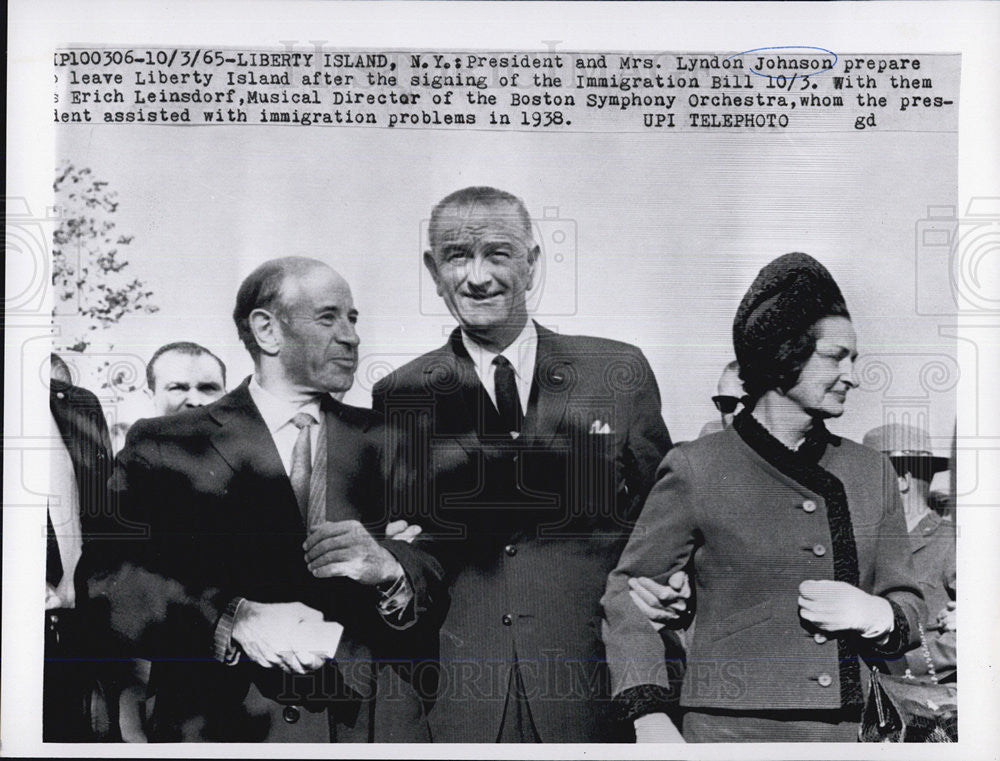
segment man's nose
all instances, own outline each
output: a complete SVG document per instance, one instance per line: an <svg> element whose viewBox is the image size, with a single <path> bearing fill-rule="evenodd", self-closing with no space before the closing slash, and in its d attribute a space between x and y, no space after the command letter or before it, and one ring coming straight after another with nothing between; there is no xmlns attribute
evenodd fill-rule
<svg viewBox="0 0 1000 761"><path fill-rule="evenodd" d="M355 348L360 344L360 339L357 333L355 325L349 322L345 322L338 334L337 341L348 346Z"/></svg>
<svg viewBox="0 0 1000 761"><path fill-rule="evenodd" d="M211 400L207 395L197 391L192 391L187 394L184 405L187 408L195 408L206 405Z"/></svg>
<svg viewBox="0 0 1000 761"><path fill-rule="evenodd" d="M466 275L466 279L469 285L478 288L487 288L492 279L492 271L484 255L478 254L470 258L467 266Z"/></svg>

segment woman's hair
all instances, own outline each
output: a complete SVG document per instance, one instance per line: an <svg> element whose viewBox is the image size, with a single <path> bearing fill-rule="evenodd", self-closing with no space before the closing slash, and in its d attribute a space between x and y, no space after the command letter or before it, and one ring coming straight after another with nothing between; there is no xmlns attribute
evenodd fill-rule
<svg viewBox="0 0 1000 761"><path fill-rule="evenodd" d="M734 346L745 391L751 406L767 391L775 389L786 391L795 385L804 365L813 354L816 344L816 324L825 317L837 316L850 318L843 296L832 276L821 263L806 254L795 252L776 258L761 270L740 303L733 325Z"/></svg>

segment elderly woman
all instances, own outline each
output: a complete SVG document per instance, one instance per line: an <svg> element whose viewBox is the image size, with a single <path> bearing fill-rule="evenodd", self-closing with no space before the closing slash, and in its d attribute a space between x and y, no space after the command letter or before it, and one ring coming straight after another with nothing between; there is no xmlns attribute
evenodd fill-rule
<svg viewBox="0 0 1000 761"><path fill-rule="evenodd" d="M808 255L793 252L764 266L739 306L732 331L748 404L729 429L677 447L668 454L602 600L605 612L603 631L616 699L625 717L634 722L638 741L683 739L666 714L668 685L661 638L629 596L629 577L649 577L661 584L693 558L696 619L687 649L688 664L681 693L684 741L856 741L868 662L895 658L918 642L917 623L924 614L920 590L914 583L906 528L891 465L883 455L829 433L823 420L840 416L855 381L856 336L842 294L827 269Z"/></svg>

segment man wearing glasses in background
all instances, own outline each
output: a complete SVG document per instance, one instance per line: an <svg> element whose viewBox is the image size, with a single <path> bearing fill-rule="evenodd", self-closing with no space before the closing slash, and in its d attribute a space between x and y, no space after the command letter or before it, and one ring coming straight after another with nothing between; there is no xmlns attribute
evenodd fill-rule
<svg viewBox="0 0 1000 761"><path fill-rule="evenodd" d="M739 376L739 364L734 360L726 365L719 379L717 386L717 394L712 396L712 400L721 417L721 422L713 420L706 423L699 434L699 437L720 431L730 426L736 414L742 409L744 393L742 383Z"/></svg>

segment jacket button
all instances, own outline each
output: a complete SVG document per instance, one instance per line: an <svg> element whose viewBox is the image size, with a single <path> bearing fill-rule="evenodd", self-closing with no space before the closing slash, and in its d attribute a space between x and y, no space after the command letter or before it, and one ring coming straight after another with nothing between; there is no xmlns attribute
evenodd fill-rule
<svg viewBox="0 0 1000 761"><path fill-rule="evenodd" d="M824 556L826 553L826 548L821 544L816 544L812 547L812 551L815 556L820 557Z"/></svg>
<svg viewBox="0 0 1000 761"><path fill-rule="evenodd" d="M517 554L517 547L512 544L507 544L504 549L507 555L512 557Z"/></svg>
<svg viewBox="0 0 1000 761"><path fill-rule="evenodd" d="M513 617L509 614L505 614L502 618L503 625L508 626L512 626L513 622Z"/></svg>
<svg viewBox="0 0 1000 761"><path fill-rule="evenodd" d="M826 688L832 685L833 681L832 677L827 673L821 673L818 677L818 684L822 687Z"/></svg>
<svg viewBox="0 0 1000 761"><path fill-rule="evenodd" d="M284 721L290 724L296 723L300 717L300 713L298 708L294 706L286 706L283 710L283 717Z"/></svg>
<svg viewBox="0 0 1000 761"><path fill-rule="evenodd" d="M820 632L813 634L814 641L818 644L823 644L828 641L828 637L824 634Z"/></svg>
<svg viewBox="0 0 1000 761"><path fill-rule="evenodd" d="M815 501L811 500L805 500L801 506L804 512L808 513L812 513L816 511L817 507Z"/></svg>

